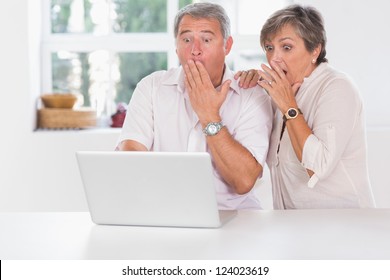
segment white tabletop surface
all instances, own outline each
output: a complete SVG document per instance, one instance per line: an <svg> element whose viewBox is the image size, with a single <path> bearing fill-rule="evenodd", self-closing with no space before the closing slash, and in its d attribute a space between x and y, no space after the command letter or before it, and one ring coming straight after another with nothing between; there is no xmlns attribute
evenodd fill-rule
<svg viewBox="0 0 390 280"><path fill-rule="evenodd" d="M6 260L19 259L117 259L158 259L162 260L213 259L266 259L270 260L343 259L390 259L390 209L367 209L363 210L291 210L287 211L265 210L243 210L232 220L219 229L171 228L119 226L99 226L92 223L88 212L44 213L0 213L0 259Z"/></svg>

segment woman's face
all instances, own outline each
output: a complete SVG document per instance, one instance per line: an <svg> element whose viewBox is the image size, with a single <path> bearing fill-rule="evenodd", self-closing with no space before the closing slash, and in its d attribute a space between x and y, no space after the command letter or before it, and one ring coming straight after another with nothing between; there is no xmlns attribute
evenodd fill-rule
<svg viewBox="0 0 390 280"><path fill-rule="evenodd" d="M276 35L269 40L265 41L265 50L267 59L272 68L272 62L278 64L279 66L284 72L291 85L298 82L301 83L305 77L308 77L316 67L316 63L312 63L314 58L316 60L320 52L320 45L312 52L308 52L301 37L297 34L294 28L290 25L284 25Z"/></svg>

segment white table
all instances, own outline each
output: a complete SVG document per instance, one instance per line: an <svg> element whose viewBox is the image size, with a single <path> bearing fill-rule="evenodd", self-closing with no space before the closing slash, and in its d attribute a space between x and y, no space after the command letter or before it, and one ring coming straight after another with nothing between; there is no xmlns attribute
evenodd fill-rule
<svg viewBox="0 0 390 280"><path fill-rule="evenodd" d="M221 228L217 229L173 228L114 226L100 226L92 224L88 212L44 213L0 213L0 259L6 260L29 259L117 259L153 259L168 260L207 259L211 260L244 259L290 260L295 259L390 259L390 209L367 209L363 210L292 210L286 211L266 210L260 211L248 210L240 211L234 219Z"/></svg>

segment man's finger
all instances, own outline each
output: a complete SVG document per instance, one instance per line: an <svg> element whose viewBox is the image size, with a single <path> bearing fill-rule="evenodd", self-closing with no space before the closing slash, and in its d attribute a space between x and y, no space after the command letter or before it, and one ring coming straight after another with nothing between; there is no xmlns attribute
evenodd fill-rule
<svg viewBox="0 0 390 280"><path fill-rule="evenodd" d="M200 85L202 83L202 79L197 65L193 60L189 60L187 64L191 73L193 79L195 83L195 84Z"/></svg>
<svg viewBox="0 0 390 280"><path fill-rule="evenodd" d="M198 70L199 75L200 73L200 78L203 83L207 82L211 82L209 75L206 69L202 63L198 61L196 61L196 66Z"/></svg>

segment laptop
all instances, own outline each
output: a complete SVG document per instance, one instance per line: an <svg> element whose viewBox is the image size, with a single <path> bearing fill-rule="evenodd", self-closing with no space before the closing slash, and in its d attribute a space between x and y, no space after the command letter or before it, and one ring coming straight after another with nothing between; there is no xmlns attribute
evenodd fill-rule
<svg viewBox="0 0 390 280"><path fill-rule="evenodd" d="M92 221L97 224L112 225L185 227L218 228L237 214L236 210L218 210L214 180L213 170L209 153L171 152L133 152L111 151L77 151L76 155L90 213Z"/></svg>

